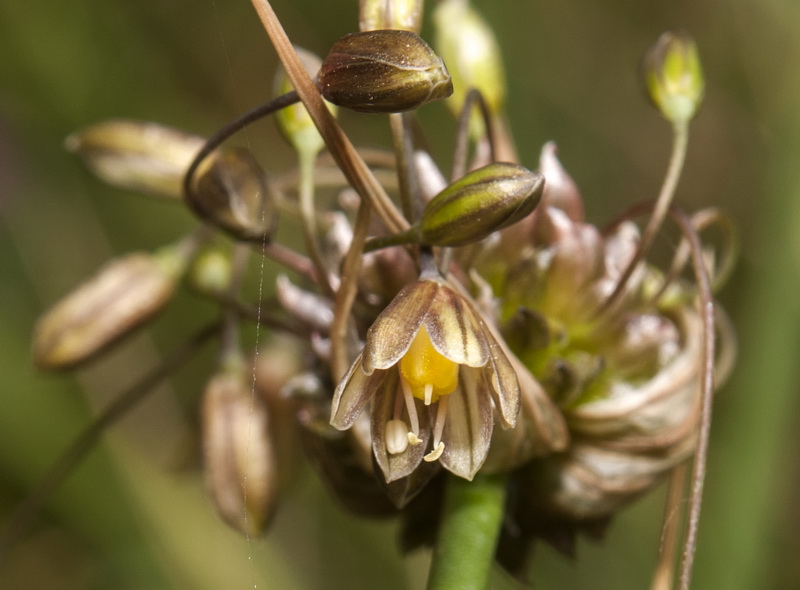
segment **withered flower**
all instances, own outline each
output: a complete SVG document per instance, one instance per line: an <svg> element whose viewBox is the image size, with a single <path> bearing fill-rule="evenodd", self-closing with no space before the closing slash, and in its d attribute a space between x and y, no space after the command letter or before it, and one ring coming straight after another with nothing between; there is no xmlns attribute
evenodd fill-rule
<svg viewBox="0 0 800 590"><path fill-rule="evenodd" d="M444 467L456 475L471 480L482 465L488 452L496 408L500 423L505 428L514 427L520 403L519 384L512 366L478 312L467 298L448 285L442 277L424 272L420 280L405 287L381 314L368 331L364 349L335 390L330 423L341 431L350 428L366 405L372 401L372 434L374 455L388 482L407 476L424 460L430 462L439 460ZM432 438L432 450L425 454Z"/></svg>

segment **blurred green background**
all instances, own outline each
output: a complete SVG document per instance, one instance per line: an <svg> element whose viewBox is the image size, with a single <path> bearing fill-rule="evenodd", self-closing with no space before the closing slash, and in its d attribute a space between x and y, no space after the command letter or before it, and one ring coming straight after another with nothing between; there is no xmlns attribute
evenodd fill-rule
<svg viewBox="0 0 800 590"><path fill-rule="evenodd" d="M508 111L523 163L534 168L541 144L555 139L563 162L582 188L590 219L602 225L629 203L655 196L669 156L669 127L644 101L637 76L639 56L665 29L686 29L697 39L706 73L707 99L692 128L687 167L676 198L690 209L716 205L732 214L742 232L742 257L732 281L719 296L739 329L740 355L736 371L717 398L694 588L800 588L800 431L797 427L800 314L800 75L800 4L787 0L561 1L481 0L475 2L496 29L505 51L509 89ZM276 59L248 1L132 0L0 2L0 522L98 409L213 313L213 308L187 295L178 298L152 328L96 366L74 374L40 374L30 365L30 336L36 316L114 255L159 246L193 226L192 217L179 207L127 194L94 180L61 145L68 133L112 116L152 120L206 135L270 94ZM315 477L303 468L298 482L285 496L274 526L264 540L243 540L217 520L197 470L194 408L206 375L210 354L193 363L121 423L55 494L32 531L18 544L0 573L0 587L53 589L418 588L424 584L429 556L421 553L402 560L396 548L393 524L352 519L323 494ZM657 555L663 488L619 515L602 544L582 542L574 562L541 545L531 574L537 588L646 588ZM319 53L356 26L356 1L275 0L274 6L294 41ZM267 121L246 134L267 169L285 166L290 156ZM420 113L440 156L446 163L454 126L439 104ZM370 116L345 115L341 120L359 144L376 144L387 137ZM493 579L497 588L516 587L499 571Z"/></svg>

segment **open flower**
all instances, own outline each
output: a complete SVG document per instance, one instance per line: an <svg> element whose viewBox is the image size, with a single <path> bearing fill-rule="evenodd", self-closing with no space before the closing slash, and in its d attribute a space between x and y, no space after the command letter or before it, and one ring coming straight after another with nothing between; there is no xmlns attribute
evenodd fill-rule
<svg viewBox="0 0 800 590"><path fill-rule="evenodd" d="M404 477L413 471L423 459L430 462L438 460L447 470L471 480L486 458L493 428L494 407L503 428L514 427L519 409L519 386L516 374L491 332L469 300L446 284L441 277L426 277L405 287L370 327L364 348L335 390L330 424L341 430L350 428L366 405L372 401L371 425L374 455L388 482Z"/></svg>

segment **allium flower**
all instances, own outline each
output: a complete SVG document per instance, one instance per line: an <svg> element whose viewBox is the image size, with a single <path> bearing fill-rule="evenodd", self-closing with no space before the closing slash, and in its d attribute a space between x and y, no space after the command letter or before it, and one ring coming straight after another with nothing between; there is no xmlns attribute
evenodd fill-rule
<svg viewBox="0 0 800 590"><path fill-rule="evenodd" d="M388 482L405 477L423 461L438 461L455 475L471 480L482 465L488 452L496 407L499 420L503 428L514 427L519 409L519 384L513 368L480 315L469 301L438 276L425 276L403 289L369 329L364 349L335 390L330 423L341 431L350 428L366 405L372 401L371 421L374 455ZM432 439L432 450L426 453Z"/></svg>

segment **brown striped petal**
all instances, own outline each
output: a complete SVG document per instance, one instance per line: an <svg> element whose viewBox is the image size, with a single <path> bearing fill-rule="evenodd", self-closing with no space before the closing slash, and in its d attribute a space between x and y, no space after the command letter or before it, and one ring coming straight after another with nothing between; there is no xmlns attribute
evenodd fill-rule
<svg viewBox="0 0 800 590"><path fill-rule="evenodd" d="M491 388L487 374L480 370L464 367L460 372L460 388L448 396L447 415L442 438L445 446L440 461L444 467L455 475L471 480L483 464L488 453L493 425L493 414L491 400L486 390Z"/></svg>
<svg viewBox="0 0 800 590"><path fill-rule="evenodd" d="M396 369L388 372L383 388L385 395L378 395L373 404L371 419L371 428L374 457L382 471L386 482L390 483L410 475L420 464L429 444L430 436L430 423L428 411L419 411L420 429L419 435L423 442L416 445L409 445L402 453L391 454L387 451L386 428L389 421L393 419L396 398L399 386L399 373ZM404 404L401 418L408 425L410 421Z"/></svg>
<svg viewBox="0 0 800 590"><path fill-rule="evenodd" d="M362 369L361 357L359 356L336 388L332 404L330 424L340 430L345 430L351 427L366 405L383 385L386 373L382 371L368 376Z"/></svg>

